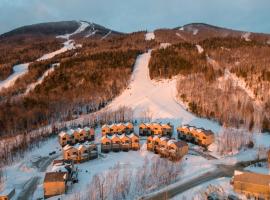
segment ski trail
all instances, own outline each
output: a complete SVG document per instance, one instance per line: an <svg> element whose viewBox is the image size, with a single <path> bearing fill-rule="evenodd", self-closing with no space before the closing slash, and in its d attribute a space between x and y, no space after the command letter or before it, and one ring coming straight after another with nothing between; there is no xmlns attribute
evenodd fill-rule
<svg viewBox="0 0 270 200"><path fill-rule="evenodd" d="M182 123L182 124L186 123L208 129L210 129L215 132L218 132L220 127L217 123L206 119L197 117L183 108L181 104L177 102L177 91L176 86L177 82L176 78L170 80L154 81L150 79L149 71L148 66L151 56L151 50L148 52L138 56L135 64L133 73L131 77L131 81L128 88L119 96L114 99L105 109L112 110L116 110L122 106L126 106L132 108L134 112L134 118L139 120L143 118L143 114L146 110L149 111L153 121L170 122L175 125L175 127Z"/></svg>
<svg viewBox="0 0 270 200"><path fill-rule="evenodd" d="M77 44L76 46L74 40L70 40L69 38L74 35L78 34L85 30L89 25L88 23L84 22L81 21L80 24L79 28L74 32L70 34L68 34L57 36L57 38L62 38L68 40L63 43L64 46L60 49L50 53L45 54L36 61L42 61L50 59L57 55L65 52L69 50L75 49L75 48L79 46ZM14 71L8 78L3 81L0 81L0 91L4 88L12 87L18 78L22 76L28 72L28 67L30 63L23 63L25 64L21 64L13 66L13 71ZM44 75L46 75L47 71L42 75L41 79ZM32 86L29 87L33 87L33 84Z"/></svg>

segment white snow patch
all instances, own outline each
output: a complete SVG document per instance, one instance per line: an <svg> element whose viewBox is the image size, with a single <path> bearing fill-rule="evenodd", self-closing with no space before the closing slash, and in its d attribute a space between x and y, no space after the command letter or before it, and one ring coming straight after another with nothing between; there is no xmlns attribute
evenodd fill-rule
<svg viewBox="0 0 270 200"><path fill-rule="evenodd" d="M103 40L107 38L112 32L113 31L109 31L106 35L101 38L101 40Z"/></svg>
<svg viewBox="0 0 270 200"><path fill-rule="evenodd" d="M165 49L170 46L171 46L171 43L161 43L159 48L161 49Z"/></svg>
<svg viewBox="0 0 270 200"><path fill-rule="evenodd" d="M193 29L192 31L193 35L197 35L199 31L198 29Z"/></svg>
<svg viewBox="0 0 270 200"><path fill-rule="evenodd" d="M30 63L26 63L24 64L19 64L14 66L13 69L14 72L6 79L2 81L0 81L0 92L3 88L7 88L13 85L18 78L22 76L28 72L28 67Z"/></svg>
<svg viewBox="0 0 270 200"><path fill-rule="evenodd" d="M249 42L252 40L250 39L251 33L249 32L245 32L247 33L242 34L241 38L245 39L245 41Z"/></svg>
<svg viewBox="0 0 270 200"><path fill-rule="evenodd" d="M196 45L196 49L197 48L199 54L203 53L204 51L204 50L200 45Z"/></svg>
<svg viewBox="0 0 270 200"><path fill-rule="evenodd" d="M154 32L147 32L145 35L145 40L147 41L154 40L155 39L155 35Z"/></svg>
<svg viewBox="0 0 270 200"><path fill-rule="evenodd" d="M184 31L184 26L181 26L183 27L179 28L180 31Z"/></svg>
<svg viewBox="0 0 270 200"><path fill-rule="evenodd" d="M57 38L61 38L64 39L69 40L71 36L78 34L82 32L88 27L90 26L89 23L81 21L80 22L79 21L80 25L78 29L74 32L69 34L61 35L57 36Z"/></svg>

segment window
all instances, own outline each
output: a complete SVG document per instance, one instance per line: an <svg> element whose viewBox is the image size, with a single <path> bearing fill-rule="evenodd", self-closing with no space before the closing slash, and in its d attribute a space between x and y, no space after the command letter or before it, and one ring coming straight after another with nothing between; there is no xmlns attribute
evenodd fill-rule
<svg viewBox="0 0 270 200"><path fill-rule="evenodd" d="M73 155L77 155L77 153L75 152L73 152Z"/></svg>
<svg viewBox="0 0 270 200"><path fill-rule="evenodd" d="M83 136L82 132L80 135L81 136Z"/></svg>
<svg viewBox="0 0 270 200"><path fill-rule="evenodd" d="M61 139L64 140L66 140L66 138Z"/></svg>
<svg viewBox="0 0 270 200"><path fill-rule="evenodd" d="M206 139L206 137L203 137L203 139Z"/></svg>
<svg viewBox="0 0 270 200"><path fill-rule="evenodd" d="M133 141L136 143L138 143L138 140L136 139Z"/></svg>

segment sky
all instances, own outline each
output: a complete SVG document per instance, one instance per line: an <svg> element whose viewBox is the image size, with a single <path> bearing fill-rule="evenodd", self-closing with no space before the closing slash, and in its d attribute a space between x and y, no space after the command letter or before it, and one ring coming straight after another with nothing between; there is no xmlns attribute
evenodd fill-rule
<svg viewBox="0 0 270 200"><path fill-rule="evenodd" d="M270 33L270 0L0 0L0 34L21 26L43 22L69 20L83 20L96 23L117 31L126 32L130 32L142 30L153 30L159 28L171 28L181 26L188 23L199 22L208 23L214 25L246 31Z"/></svg>

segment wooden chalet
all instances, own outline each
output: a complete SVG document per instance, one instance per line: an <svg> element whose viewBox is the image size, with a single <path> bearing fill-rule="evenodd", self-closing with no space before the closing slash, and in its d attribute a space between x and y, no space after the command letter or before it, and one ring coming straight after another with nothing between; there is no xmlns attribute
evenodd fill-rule
<svg viewBox="0 0 270 200"><path fill-rule="evenodd" d="M132 123L128 122L129 123L121 123L109 125L106 124L102 126L102 136L109 135L107 136L112 136L114 134L122 135L123 134L129 134L133 132L134 128Z"/></svg>
<svg viewBox="0 0 270 200"><path fill-rule="evenodd" d="M178 161L179 160L188 153L188 144L186 142L173 140L169 140L167 143L168 156L170 160L174 161Z"/></svg>
<svg viewBox="0 0 270 200"><path fill-rule="evenodd" d="M161 124L162 128L162 136L166 136L171 137L173 133L173 126L169 124Z"/></svg>
<svg viewBox="0 0 270 200"><path fill-rule="evenodd" d="M131 149L134 150L139 150L140 148L140 139L138 135L134 133L132 133L132 135L131 133L129 137L131 141Z"/></svg>
<svg viewBox="0 0 270 200"><path fill-rule="evenodd" d="M76 149L75 147L68 145L66 145L63 149L63 158L66 160L71 160L75 162L79 162L78 153L77 147Z"/></svg>
<svg viewBox="0 0 270 200"><path fill-rule="evenodd" d="M234 176L232 180L234 191L243 194L249 199L262 199L269 200L270 198L270 175L261 174L257 173L245 172L235 171Z"/></svg>
<svg viewBox="0 0 270 200"><path fill-rule="evenodd" d="M147 137L147 150L149 151L153 151L153 135L152 137L151 135Z"/></svg>
<svg viewBox="0 0 270 200"><path fill-rule="evenodd" d="M101 129L102 131L102 136L104 136L109 135L110 137L111 133L110 126L106 124L104 125L103 125Z"/></svg>
<svg viewBox="0 0 270 200"><path fill-rule="evenodd" d="M177 128L178 138L182 140L183 140L200 145L201 146L206 147L213 143L214 141L214 134L212 131L203 129L201 128L197 128L193 126L183 125L185 126L182 126Z"/></svg>
<svg viewBox="0 0 270 200"><path fill-rule="evenodd" d="M149 126L149 124L141 123L139 126L139 135L142 136L150 136L151 134L151 130Z"/></svg>
<svg viewBox="0 0 270 200"><path fill-rule="evenodd" d="M121 147L122 151L129 151L131 147L131 140L126 134L122 134L124 135L119 136L121 143Z"/></svg>
<svg viewBox="0 0 270 200"><path fill-rule="evenodd" d="M109 137L105 135L105 137L104 135L101 139L101 152L106 153L110 152L111 150L111 138L109 138Z"/></svg>
<svg viewBox="0 0 270 200"><path fill-rule="evenodd" d="M134 132L134 126L131 122L127 122L126 124L125 122L126 130L126 134L130 134Z"/></svg>
<svg viewBox="0 0 270 200"><path fill-rule="evenodd" d="M153 147L152 151L156 153L158 153L158 151L160 143L160 136L156 135L153 137L152 145L153 145L152 149Z"/></svg>
<svg viewBox="0 0 270 200"><path fill-rule="evenodd" d="M71 141L71 137L68 133L67 135L67 132L61 131L58 136L58 139L59 143L62 147L68 144L69 144L73 143Z"/></svg>
<svg viewBox="0 0 270 200"><path fill-rule="evenodd" d="M159 144L157 148L157 150L161 157L167 157L169 156L167 148L167 143L169 140L169 139L165 137L161 137L160 140Z"/></svg>
<svg viewBox="0 0 270 200"><path fill-rule="evenodd" d="M49 172L45 174L45 176L43 185L44 193L44 198L47 198L59 195L66 193L67 187L67 179L68 173L66 172Z"/></svg>
<svg viewBox="0 0 270 200"><path fill-rule="evenodd" d="M114 134L111 138L111 147L112 151L117 152L121 150L121 141L118 135L116 134Z"/></svg>

